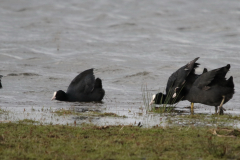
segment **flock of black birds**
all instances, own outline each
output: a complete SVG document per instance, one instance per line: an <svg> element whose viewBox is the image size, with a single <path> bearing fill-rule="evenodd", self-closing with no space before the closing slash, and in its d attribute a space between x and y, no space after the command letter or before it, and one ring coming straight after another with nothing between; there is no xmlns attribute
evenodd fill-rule
<svg viewBox="0 0 240 160"><path fill-rule="evenodd" d="M176 103L180 101L187 100L191 102L191 110L193 110L194 103L199 103L212 106L215 106L215 112L219 114L223 114L223 110L226 110L222 106L232 98L234 93L234 85L232 75L228 80L225 77L230 68L230 64L220 68L209 71L204 67L203 73L199 75L195 74L195 70L200 64L195 62L200 58L198 57L193 60L187 64L180 68L169 77L166 88L166 94L160 93L153 95L150 105L155 104L172 104ZM95 78L92 68L84 71L75 77L70 84L68 88L66 93L61 90L54 92L52 100L66 101L73 102L75 101L82 102L101 101L105 94L105 92L102 86L102 82L100 78ZM2 88L1 80L2 76L0 74L0 88Z"/></svg>
<svg viewBox="0 0 240 160"><path fill-rule="evenodd" d="M199 75L195 74L195 70L200 64L195 62L200 58L198 57L193 60L187 64L180 68L169 77L166 89L166 94L160 93L153 95L152 100L149 104L172 104L176 103L180 101L187 100L191 102L191 109L193 112L194 103L199 103L212 106L215 106L215 113L223 114L223 110L225 110L222 106L232 98L234 93L234 85L232 76L228 79L225 77L230 68L230 64L220 68L209 71L204 67L203 73Z"/></svg>

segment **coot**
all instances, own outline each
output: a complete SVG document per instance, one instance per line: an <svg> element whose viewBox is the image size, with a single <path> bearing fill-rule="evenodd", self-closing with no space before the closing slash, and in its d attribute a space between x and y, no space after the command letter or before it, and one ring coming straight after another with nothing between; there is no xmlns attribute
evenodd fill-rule
<svg viewBox="0 0 240 160"><path fill-rule="evenodd" d="M89 69L85 71L84 71L74 78L70 84L68 88L66 94L64 91L60 90L56 92L54 92L52 99L53 101L55 99L61 101L66 101L73 102L75 101L82 102L101 101L103 98L105 94L105 92L103 88L102 87L102 82L100 78L95 78L93 71L93 69Z"/></svg>
<svg viewBox="0 0 240 160"><path fill-rule="evenodd" d="M180 100L184 100L184 96L188 91L193 83L198 77L200 75L195 74L195 70L198 66L200 64L195 62L200 58L198 57L196 58L187 64L180 68L169 77L166 88L166 94L161 93L161 92L156 94L152 96L152 101L151 99L150 105L153 104L173 104L179 102ZM185 86L181 88L181 92L179 92L179 94L173 98L174 90L176 87L181 86ZM187 81L186 79L187 77Z"/></svg>

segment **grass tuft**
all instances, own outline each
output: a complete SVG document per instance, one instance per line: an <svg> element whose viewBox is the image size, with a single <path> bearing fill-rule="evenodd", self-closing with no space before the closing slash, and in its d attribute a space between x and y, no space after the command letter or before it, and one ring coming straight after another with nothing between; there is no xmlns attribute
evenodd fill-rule
<svg viewBox="0 0 240 160"><path fill-rule="evenodd" d="M153 112L162 114L163 113L173 113L174 111L174 109L178 103L179 102L175 103L175 102L178 97L179 93L176 97L177 98L172 99L170 95L173 95L170 93L169 92L165 101L162 101L163 96L162 98L161 96L161 101L160 103L162 104L158 105L154 104L150 105L151 99L152 101L152 96L153 94L148 91L147 86L148 85L142 85L141 89L142 93L142 97L144 106L147 112ZM163 91L162 93L164 93Z"/></svg>

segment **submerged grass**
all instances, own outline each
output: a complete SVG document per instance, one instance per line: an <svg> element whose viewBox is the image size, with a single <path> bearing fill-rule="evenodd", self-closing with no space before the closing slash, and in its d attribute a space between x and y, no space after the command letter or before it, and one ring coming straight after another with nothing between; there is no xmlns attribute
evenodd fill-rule
<svg viewBox="0 0 240 160"><path fill-rule="evenodd" d="M58 116L67 115L82 115L82 113L74 111L75 110L69 110L65 109L61 108L63 109L59 109L57 110L52 112L52 113L56 113Z"/></svg>
<svg viewBox="0 0 240 160"><path fill-rule="evenodd" d="M240 139L239 134L234 138L214 136L210 129L214 129L215 128L201 127L168 127L164 128L160 127L146 128L141 128L133 126L110 126L102 127L90 125L84 125L80 127L53 125L42 125L7 123L0 123L0 158L3 159L222 159L235 159L239 158Z"/></svg>
<svg viewBox="0 0 240 160"><path fill-rule="evenodd" d="M6 110L0 108L0 114L8 114L10 112Z"/></svg>
<svg viewBox="0 0 240 160"><path fill-rule="evenodd" d="M95 111L82 112L78 112L73 109L69 110L65 109L60 109L55 111L52 113L56 113L58 116L69 115L76 115L83 116L98 117L117 117L128 118L124 115L125 116L120 116L115 113L107 112L104 113Z"/></svg>
<svg viewBox="0 0 240 160"><path fill-rule="evenodd" d="M238 126L239 123L240 125L240 116L225 115L221 115L221 116L213 114L214 115L202 114L195 114L193 115L180 115L173 118L169 120L169 124L188 125L206 126L214 126L219 127L230 126L234 127Z"/></svg>

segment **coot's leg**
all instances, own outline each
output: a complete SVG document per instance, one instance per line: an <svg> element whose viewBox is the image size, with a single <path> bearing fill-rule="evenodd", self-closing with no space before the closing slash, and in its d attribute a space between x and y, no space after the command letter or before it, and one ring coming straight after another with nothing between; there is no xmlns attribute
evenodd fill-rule
<svg viewBox="0 0 240 160"><path fill-rule="evenodd" d="M225 96L222 96L223 98L221 103L219 107L219 112L218 113L219 115L223 115L224 114L223 111L223 107L222 106L224 102L225 98Z"/></svg>
<svg viewBox="0 0 240 160"><path fill-rule="evenodd" d="M194 114L194 103L191 102L191 114Z"/></svg>
<svg viewBox="0 0 240 160"><path fill-rule="evenodd" d="M191 110L195 109L194 108L194 103L191 102Z"/></svg>
<svg viewBox="0 0 240 160"><path fill-rule="evenodd" d="M215 114L219 113L218 112L218 106L215 106Z"/></svg>
<svg viewBox="0 0 240 160"><path fill-rule="evenodd" d="M223 115L224 113L223 108L221 106L219 115Z"/></svg>

